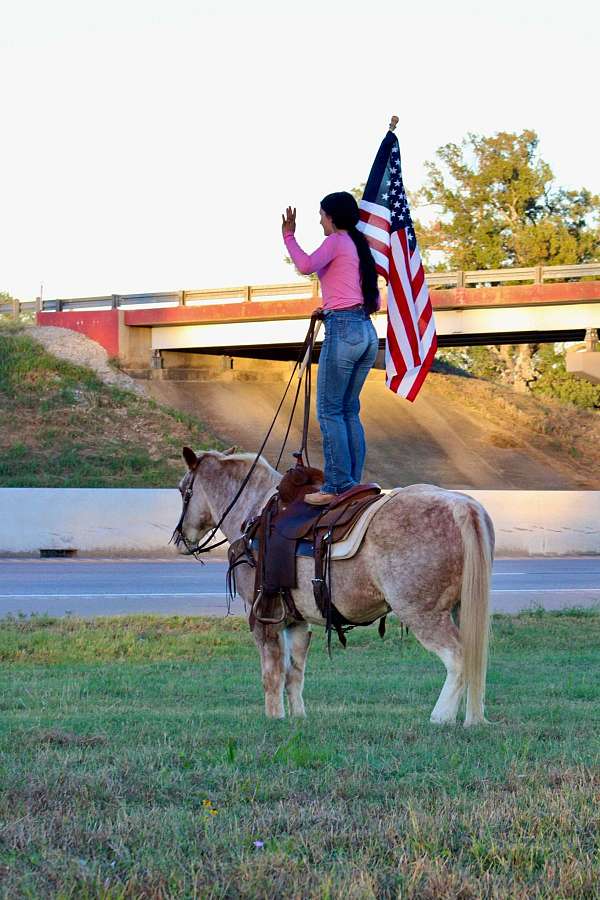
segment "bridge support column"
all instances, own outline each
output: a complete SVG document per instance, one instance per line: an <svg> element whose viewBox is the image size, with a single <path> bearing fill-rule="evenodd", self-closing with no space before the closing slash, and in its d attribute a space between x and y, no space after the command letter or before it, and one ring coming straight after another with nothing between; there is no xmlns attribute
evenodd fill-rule
<svg viewBox="0 0 600 900"><path fill-rule="evenodd" d="M593 328L586 329L585 342L585 350L589 352L593 352L598 350L599 346L599 341L598 330Z"/></svg>
<svg viewBox="0 0 600 900"><path fill-rule="evenodd" d="M125 324L125 314L124 310L118 310L118 323L119 357L124 366L132 368L148 368L151 357L151 328L140 326L131 327Z"/></svg>
<svg viewBox="0 0 600 900"><path fill-rule="evenodd" d="M592 328L588 328L586 331L584 348L578 350L576 349L566 352L566 370L577 377L587 380L595 384L600 384L600 343L598 339L598 329Z"/></svg>

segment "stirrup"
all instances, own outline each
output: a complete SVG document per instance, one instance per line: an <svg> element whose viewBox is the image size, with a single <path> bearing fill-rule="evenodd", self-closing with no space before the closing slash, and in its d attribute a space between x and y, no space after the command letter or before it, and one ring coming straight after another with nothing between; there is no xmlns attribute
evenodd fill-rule
<svg viewBox="0 0 600 900"><path fill-rule="evenodd" d="M281 606L281 617L278 619L273 618L261 617L258 612L258 605L262 598L262 590L259 590L257 596L252 605L251 613L258 622L269 625L277 625L283 623L287 616L287 612L281 591L279 593L279 598Z"/></svg>

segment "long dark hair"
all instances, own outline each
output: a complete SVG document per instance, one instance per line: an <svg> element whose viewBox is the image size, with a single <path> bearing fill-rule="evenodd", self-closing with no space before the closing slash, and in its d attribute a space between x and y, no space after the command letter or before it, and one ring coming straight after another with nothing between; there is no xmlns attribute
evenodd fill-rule
<svg viewBox="0 0 600 900"><path fill-rule="evenodd" d="M356 228L359 221L359 210L356 200L350 193L343 191L329 194L321 200L321 207L326 214L330 216L335 226L339 229L347 230L356 247L359 259L360 281L364 301L365 311L370 315L379 309L379 291L377 283L377 273L374 260L368 243L363 233Z"/></svg>

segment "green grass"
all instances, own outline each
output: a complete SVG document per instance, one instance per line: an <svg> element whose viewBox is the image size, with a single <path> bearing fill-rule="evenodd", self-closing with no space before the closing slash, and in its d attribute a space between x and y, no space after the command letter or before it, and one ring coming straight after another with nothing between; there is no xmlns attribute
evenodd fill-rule
<svg viewBox="0 0 600 900"><path fill-rule="evenodd" d="M322 631L317 630L309 659L306 688L307 720L265 720L257 654L244 621L143 617L96 620L10 619L0 623L1 696L0 754L0 892L3 897L87 897L122 898L239 897L347 898L598 897L598 823L600 692L600 614L582 613L495 618L486 708L494 726L470 729L431 726L427 720L444 678L441 664L392 624L383 643L372 629L352 632L347 652L336 648L331 663L324 652Z"/></svg>
<svg viewBox="0 0 600 900"><path fill-rule="evenodd" d="M103 383L91 369L66 362L51 355L15 325L4 324L0 331L0 487L174 487L182 475L181 447L188 443L196 449L223 446L198 420L127 391Z"/></svg>

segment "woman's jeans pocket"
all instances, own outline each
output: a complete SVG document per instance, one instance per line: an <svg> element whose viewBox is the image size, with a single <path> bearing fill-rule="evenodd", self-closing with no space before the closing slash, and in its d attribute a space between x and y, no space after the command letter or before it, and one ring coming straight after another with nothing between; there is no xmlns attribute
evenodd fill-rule
<svg viewBox="0 0 600 900"><path fill-rule="evenodd" d="M365 320L354 317L341 319L337 324L338 331L340 339L345 343L353 346L363 342L365 335Z"/></svg>

